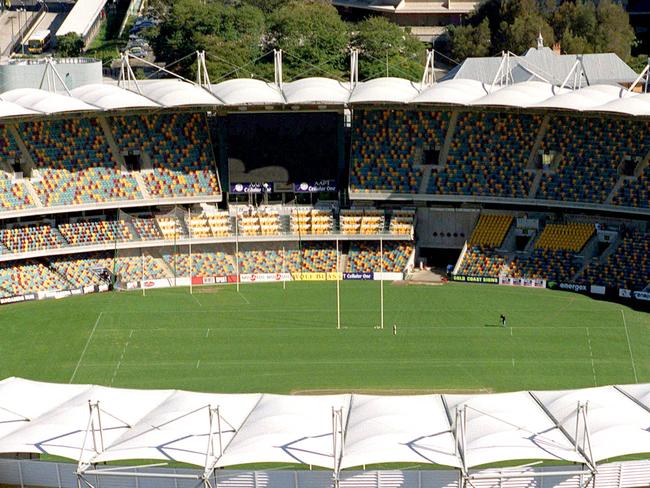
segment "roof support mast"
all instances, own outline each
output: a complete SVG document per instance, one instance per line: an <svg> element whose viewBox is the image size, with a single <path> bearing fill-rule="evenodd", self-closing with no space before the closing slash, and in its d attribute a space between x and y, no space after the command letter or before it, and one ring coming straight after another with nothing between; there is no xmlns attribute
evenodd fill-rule
<svg viewBox="0 0 650 488"><path fill-rule="evenodd" d="M51 57L47 57L45 63L44 71L39 86L40 89L43 89L43 85L46 80L47 82L47 90L51 92L56 92L56 83L57 79L69 97L71 94L65 82L59 73L55 66Z"/></svg>
<svg viewBox="0 0 650 488"><path fill-rule="evenodd" d="M354 89L358 83L359 79L358 67L359 63L359 52L357 48L352 48L350 52L350 88Z"/></svg>
<svg viewBox="0 0 650 488"><path fill-rule="evenodd" d="M275 80L274 78L275 83L280 90L284 89L283 88L283 71L282 54L282 50L274 50L274 68Z"/></svg>
<svg viewBox="0 0 650 488"><path fill-rule="evenodd" d="M197 51L197 69L196 84L205 89L210 91L210 80L206 64L205 57L205 51Z"/></svg>
<svg viewBox="0 0 650 488"><path fill-rule="evenodd" d="M343 408L336 409L332 406L332 444L333 466L333 476L334 488L338 488L340 480L340 467L343 454L344 435L343 420Z"/></svg>
<svg viewBox="0 0 650 488"><path fill-rule="evenodd" d="M648 93L650 81L650 57L646 66L632 84L627 91L632 92L641 81L644 80L644 93Z"/></svg>
<svg viewBox="0 0 650 488"><path fill-rule="evenodd" d="M420 88L422 89L428 86L430 86L437 82L434 63L435 61L435 50L427 50L427 57L423 74Z"/></svg>

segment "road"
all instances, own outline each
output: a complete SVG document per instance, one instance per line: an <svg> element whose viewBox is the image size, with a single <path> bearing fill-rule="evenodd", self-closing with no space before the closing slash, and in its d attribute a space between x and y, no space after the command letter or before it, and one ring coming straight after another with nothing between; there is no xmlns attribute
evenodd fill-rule
<svg viewBox="0 0 650 488"><path fill-rule="evenodd" d="M12 33L17 34L19 27L25 20L25 15L21 14L19 23L19 12L13 11L5 11L0 17L0 52L4 51L11 41ZM34 32L41 30L49 29L54 34L64 20L67 13L46 12L41 18L39 22L29 31L25 35L25 41ZM13 24L13 32L12 29L12 22Z"/></svg>

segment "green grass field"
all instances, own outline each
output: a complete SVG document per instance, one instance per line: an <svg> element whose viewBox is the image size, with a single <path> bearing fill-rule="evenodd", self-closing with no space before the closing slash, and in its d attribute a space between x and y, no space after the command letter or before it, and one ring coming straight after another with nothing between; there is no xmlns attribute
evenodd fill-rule
<svg viewBox="0 0 650 488"><path fill-rule="evenodd" d="M184 389L221 392L328 392L337 390L374 392L489 391L572 388L619 383L650 382L650 314L573 293L483 285L450 284L439 286L385 284L385 330L379 330L379 284L375 282L341 282L342 330L336 330L335 282L289 282L285 291L280 284L242 285L240 294L233 285L196 289L192 296L187 289L148 290L146 298L139 292L101 294L50 301L19 304L0 308L0 377L17 376L56 382L94 383L123 387ZM508 315L508 328L496 326L501 312ZM398 336L392 336L392 323L398 323Z"/></svg>

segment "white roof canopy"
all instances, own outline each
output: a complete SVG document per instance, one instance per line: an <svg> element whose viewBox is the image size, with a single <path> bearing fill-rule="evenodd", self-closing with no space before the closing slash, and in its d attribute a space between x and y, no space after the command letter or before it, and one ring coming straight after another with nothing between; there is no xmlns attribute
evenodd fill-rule
<svg viewBox="0 0 650 488"><path fill-rule="evenodd" d="M8 101L32 111L48 114L85 111L96 111L98 108L88 104L77 98L34 88L21 88L4 92L0 97L5 100Z"/></svg>
<svg viewBox="0 0 650 488"><path fill-rule="evenodd" d="M257 79L244 78L228 80L211 86L211 92L227 105L267 105L284 104L285 102L281 92L277 86Z"/></svg>
<svg viewBox="0 0 650 488"><path fill-rule="evenodd" d="M42 383L16 378L0 381L0 453L45 453L90 463L126 460L163 460L213 467L258 463L304 463L332 469L391 462L426 463L469 468L489 463L534 459L586 463L629 454L650 452L650 385L614 386L565 391L464 395L373 396L352 394L305 396L261 394L214 394L167 390L132 390L97 386ZM583 448L586 444L592 446L588 455ZM583 422L587 427L575 430Z"/></svg>
<svg viewBox="0 0 650 488"><path fill-rule="evenodd" d="M402 105L439 106L450 105L479 107L490 107L490 111L503 108L560 109L583 112L606 112L637 116L650 116L650 94L637 94L614 85L593 85L574 91L539 81L528 81L505 86L485 84L475 80L456 78L422 87L418 84L401 78L378 78L353 85L328 78L312 77L286 83L280 88L276 84L256 79L233 79L210 85L209 90L192 83L178 79L142 80L127 82L127 86L121 88L110 84L92 84L74 89L69 96L36 89L19 89L0 94L0 99L13 103L26 111L15 108L0 110L0 117L29 116L35 112L49 114L82 111L97 111L142 108L202 107L208 110L218 106L230 107L253 106L287 107L320 105L350 107L357 105Z"/></svg>
<svg viewBox="0 0 650 488"><path fill-rule="evenodd" d="M89 84L71 90L71 95L85 102L107 110L147 107L159 107L159 105L143 96L115 85L105 84Z"/></svg>

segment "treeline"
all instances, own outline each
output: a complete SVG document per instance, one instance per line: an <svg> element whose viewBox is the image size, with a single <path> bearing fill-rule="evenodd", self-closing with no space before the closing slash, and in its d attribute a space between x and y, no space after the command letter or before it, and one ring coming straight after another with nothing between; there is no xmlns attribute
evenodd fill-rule
<svg viewBox="0 0 650 488"><path fill-rule="evenodd" d="M421 78L427 47L410 34L383 18L373 17L353 25L342 20L337 11L327 0L232 0L177 0L160 6L165 9L162 23L147 33L159 61L173 63L197 50L206 50L206 63L212 81L233 77L251 77L273 80L273 49L283 49L283 71L285 80L309 76L323 76L345 78L349 72L349 47L357 47L362 51L359 73L361 79L387 75L414 79ZM187 76L194 76L195 60L191 57L172 65L171 69Z"/></svg>
<svg viewBox="0 0 650 488"><path fill-rule="evenodd" d="M451 57L461 60L469 57L492 56L504 51L522 54L528 48L536 45L536 40L540 32L547 47L559 43L562 53L577 54L613 52L637 70L643 65L644 59L631 57L631 50L636 41L635 34L629 22L629 16L621 5L611 0L580 0L570 1L548 0L485 0L463 26L451 26L446 37L442 39L439 47L447 51Z"/></svg>
<svg viewBox="0 0 650 488"><path fill-rule="evenodd" d="M343 78L348 77L350 47L356 47L360 50L359 79L383 76L395 76L416 80L421 77L427 46L405 30L380 17L373 16L354 24L345 22L328 0L153 0L160 3L163 21L147 33L158 60L170 64L171 69L187 77L193 77L196 63L191 53L197 50L206 50L206 62L212 82L233 77L250 77L273 80L273 49L283 49L284 76L287 80L309 76L323 76ZM435 48L459 61L471 56L490 56L508 50L518 54L535 45L540 31L547 46L559 41L563 53L615 52L626 61L634 61L630 54L635 38L626 13L620 5L608 0L581 0L561 2L554 0L485 0L463 26L450 26L448 34L437 41Z"/></svg>

